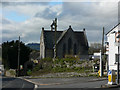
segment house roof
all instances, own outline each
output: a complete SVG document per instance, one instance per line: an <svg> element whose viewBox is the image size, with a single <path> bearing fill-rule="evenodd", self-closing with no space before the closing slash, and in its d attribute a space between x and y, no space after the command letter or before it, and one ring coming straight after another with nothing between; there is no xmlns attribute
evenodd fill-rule
<svg viewBox="0 0 120 90"><path fill-rule="evenodd" d="M120 25L120 23L118 23L118 24L111 29L111 30L106 33L106 35L109 33L115 28L119 25Z"/></svg>
<svg viewBox="0 0 120 90"><path fill-rule="evenodd" d="M57 41L57 43L62 39L65 34L66 34L67 30L64 30L60 36Z"/></svg>
<svg viewBox="0 0 120 90"><path fill-rule="evenodd" d="M45 30L44 31L44 39L46 48L51 49L53 49L55 42L55 31ZM61 35L63 31L57 31L56 34L56 40L58 40L58 39Z"/></svg>
<svg viewBox="0 0 120 90"><path fill-rule="evenodd" d="M88 46L88 43L83 31L79 31L78 33L77 31L73 33L75 33L75 36L78 42L83 46Z"/></svg>
<svg viewBox="0 0 120 90"><path fill-rule="evenodd" d="M44 37L45 45L47 49L53 49L53 48L55 44L55 38L54 40L55 36L55 31L45 30L44 31ZM84 34L84 31L73 31L77 41L78 41L79 44L85 47L88 47L88 44L87 39ZM68 30L63 30L65 31L56 31L56 37L57 43L62 39Z"/></svg>

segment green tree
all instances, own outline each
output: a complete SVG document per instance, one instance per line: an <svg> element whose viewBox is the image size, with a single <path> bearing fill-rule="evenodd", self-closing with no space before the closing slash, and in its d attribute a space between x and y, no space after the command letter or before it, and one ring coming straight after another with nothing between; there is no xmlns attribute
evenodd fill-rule
<svg viewBox="0 0 120 90"><path fill-rule="evenodd" d="M89 49L89 54L93 54L95 52L100 52L101 48L102 50L102 45L99 43L91 43Z"/></svg>
<svg viewBox="0 0 120 90"><path fill-rule="evenodd" d="M2 43L2 63L4 64L5 68L9 68L16 69L17 68L18 58L18 44L19 44L18 40L14 41L14 40L10 42L7 42L9 41ZM24 65L25 62L29 60L29 55L31 51L32 50L28 47L26 47L24 43L20 42L20 65Z"/></svg>

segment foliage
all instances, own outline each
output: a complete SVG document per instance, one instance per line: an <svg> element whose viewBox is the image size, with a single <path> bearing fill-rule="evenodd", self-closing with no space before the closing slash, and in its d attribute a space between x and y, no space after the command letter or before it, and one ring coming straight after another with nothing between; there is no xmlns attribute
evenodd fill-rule
<svg viewBox="0 0 120 90"><path fill-rule="evenodd" d="M32 71L30 70L28 70L27 73L27 75L32 75Z"/></svg>
<svg viewBox="0 0 120 90"><path fill-rule="evenodd" d="M13 70L9 70L10 74L12 75L16 75L16 72Z"/></svg>
<svg viewBox="0 0 120 90"><path fill-rule="evenodd" d="M79 64L83 64L84 66L84 63L88 62L85 60L82 61L77 58L71 57L69 58L62 58L60 59L58 58L54 60L51 58L47 58L40 60L38 64L36 65L32 71L33 72L32 75L35 75L36 72L37 75L45 73L49 73L64 72L73 72L86 73L91 72L92 68L93 67L89 67L87 64L86 67L81 67L83 66L79 67L77 67L73 65ZM68 66L69 64L69 68Z"/></svg>
<svg viewBox="0 0 120 90"><path fill-rule="evenodd" d="M18 58L18 44L19 44L18 40L14 41L14 40L10 42L6 42L2 43L2 58L3 62L2 63L4 64L5 68L9 68L16 69L17 67L18 60L17 62ZM20 65L24 65L25 62L29 60L29 55L31 51L31 49L27 47L26 47L24 43L20 42Z"/></svg>
<svg viewBox="0 0 120 90"><path fill-rule="evenodd" d="M93 54L94 52L99 52L102 49L102 44L99 43L91 43L89 47L89 54ZM104 47L105 48L105 47ZM105 49L104 50L105 50Z"/></svg>

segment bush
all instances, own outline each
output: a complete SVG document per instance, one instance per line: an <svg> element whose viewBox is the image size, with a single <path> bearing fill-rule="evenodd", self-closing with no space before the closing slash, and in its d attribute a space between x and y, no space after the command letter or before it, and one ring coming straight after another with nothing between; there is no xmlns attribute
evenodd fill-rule
<svg viewBox="0 0 120 90"><path fill-rule="evenodd" d="M16 71L11 69L9 71L11 75L16 75Z"/></svg>
<svg viewBox="0 0 120 90"><path fill-rule="evenodd" d="M27 73L27 75L32 75L32 71L30 70L28 70Z"/></svg>
<svg viewBox="0 0 120 90"><path fill-rule="evenodd" d="M51 58L45 58L40 61L47 62L52 62L54 60Z"/></svg>
<svg viewBox="0 0 120 90"><path fill-rule="evenodd" d="M36 65L33 69L33 71L39 71L40 70L42 66L40 64Z"/></svg>
<svg viewBox="0 0 120 90"><path fill-rule="evenodd" d="M28 75L32 75L30 74L35 75L35 74L38 75L47 73L51 73L54 72L52 73L61 72L73 72L86 73L90 72L92 69L92 68L86 65L85 67L82 65L86 63L86 60L80 61L78 58L72 57L69 58L64 58L60 59L56 58L54 61L52 58L45 58L39 61L39 63L33 68L32 72L28 71L28 73L27 71ZM75 66L78 64L83 64L81 65L79 66L81 67ZM69 67L66 66L69 65Z"/></svg>

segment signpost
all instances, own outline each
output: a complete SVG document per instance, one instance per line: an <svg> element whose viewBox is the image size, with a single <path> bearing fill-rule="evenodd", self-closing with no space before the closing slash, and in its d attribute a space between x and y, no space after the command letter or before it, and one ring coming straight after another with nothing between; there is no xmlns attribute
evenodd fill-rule
<svg viewBox="0 0 120 90"><path fill-rule="evenodd" d="M115 74L115 70L109 70L108 73L108 84L116 84Z"/></svg>
<svg viewBox="0 0 120 90"><path fill-rule="evenodd" d="M102 62L102 54L100 49L100 77L102 77L103 73L103 68L102 65L103 67Z"/></svg>

